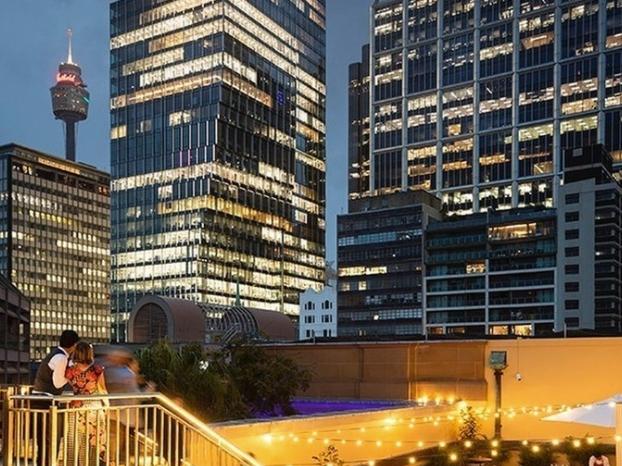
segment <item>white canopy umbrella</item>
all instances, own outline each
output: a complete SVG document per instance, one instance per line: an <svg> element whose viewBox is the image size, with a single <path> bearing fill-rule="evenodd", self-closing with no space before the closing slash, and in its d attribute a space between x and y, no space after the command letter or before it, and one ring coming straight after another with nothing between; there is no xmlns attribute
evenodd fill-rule
<svg viewBox="0 0 622 466"><path fill-rule="evenodd" d="M566 422L590 425L609 428L616 428L616 403L622 403L622 393L612 397L590 405L586 405L564 411L560 413L548 416L542 419L545 421Z"/></svg>

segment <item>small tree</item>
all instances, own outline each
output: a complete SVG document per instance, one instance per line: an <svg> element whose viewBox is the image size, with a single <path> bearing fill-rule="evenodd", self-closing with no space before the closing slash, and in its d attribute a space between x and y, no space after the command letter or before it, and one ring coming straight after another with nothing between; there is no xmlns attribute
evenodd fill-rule
<svg viewBox="0 0 622 466"><path fill-rule="evenodd" d="M472 406L466 406L460 410L459 417L458 439L462 441L469 440L473 440L481 437L480 426L478 421L475 416Z"/></svg>
<svg viewBox="0 0 622 466"><path fill-rule="evenodd" d="M311 379L311 374L307 369L297 366L294 361L278 354L273 354L260 347L250 344L239 342L228 347L217 355L218 366L223 373L227 375L238 389L245 403L253 414L288 415L295 414L295 410L292 405L292 399L296 394L306 390L309 386Z"/></svg>
<svg viewBox="0 0 622 466"><path fill-rule="evenodd" d="M333 445L329 445L324 451L320 452L318 456L313 456L312 459L317 466L343 466L344 462L340 457L337 448Z"/></svg>

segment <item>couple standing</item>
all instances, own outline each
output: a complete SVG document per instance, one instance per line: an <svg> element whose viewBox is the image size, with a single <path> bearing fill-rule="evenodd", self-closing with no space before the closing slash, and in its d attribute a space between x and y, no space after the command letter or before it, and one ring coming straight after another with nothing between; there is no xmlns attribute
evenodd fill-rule
<svg viewBox="0 0 622 466"><path fill-rule="evenodd" d="M60 396L68 385L75 395L103 395L107 393L104 377L104 370L102 366L95 364L93 348L89 343L82 341L74 330L64 330L61 335L59 345L41 363L36 374L32 394L40 396ZM74 465L77 458L79 464L84 466L97 465L105 453L105 431L102 427L104 403L98 400L88 401L74 400L69 405L72 409L66 419L69 425L63 426L63 416L59 416L58 424L57 451L61 435L66 434L65 465ZM50 443L44 427L40 426L37 433L37 442L38 446L35 464L49 463ZM32 402L30 407L40 410L49 410L54 400L47 400L43 398ZM89 457L89 465L86 464L86 457Z"/></svg>

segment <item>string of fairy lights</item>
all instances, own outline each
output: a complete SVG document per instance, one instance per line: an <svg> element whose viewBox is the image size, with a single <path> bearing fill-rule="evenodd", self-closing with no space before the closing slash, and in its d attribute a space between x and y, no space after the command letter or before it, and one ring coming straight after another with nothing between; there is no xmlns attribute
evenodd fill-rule
<svg viewBox="0 0 622 466"><path fill-rule="evenodd" d="M545 444L548 444L553 447L560 447L565 440L575 449L579 449L585 446L596 445L597 442L609 439L606 437L587 437L582 439L574 438L559 439L531 441L524 440L520 443L522 447L526 447L530 449L531 453L538 454L544 450ZM457 463L460 459L459 453L450 449L453 445L449 445L445 442L439 442L432 446L437 446L440 451L447 450L446 453L414 455L403 455L408 465L422 464L422 460L426 460L435 457L446 456L450 463ZM369 459L357 459L355 460L343 461L343 465L355 464L371 466L375 466L377 460ZM497 440L491 440L489 453L492 458L499 457L501 442ZM288 463L286 464L272 464L269 466L317 466L317 463ZM474 447L474 442L468 440L461 443L467 449ZM617 443L622 441L622 436L617 435L614 437ZM325 466L335 466L329 463ZM401 442L396 442L401 446ZM362 444L357 444L357 446L362 446Z"/></svg>
<svg viewBox="0 0 622 466"><path fill-rule="evenodd" d="M406 451L422 450L437 448L439 453L406 457L408 464L414 465L422 460L445 455L450 462L457 462L460 458L459 453L451 450L458 444L445 441L414 439L410 438L394 440L363 438L377 431L388 431L406 428L408 432L422 425L438 427L449 422L461 421L461 412L468 407L475 418L485 420L500 416L510 420L520 416L540 417L563 412L580 407L591 409L593 405L589 403L511 407L494 410L484 407L469 407L463 402L456 403L452 400L442 400L437 399L432 402L420 399L416 405L420 407L456 407L448 413L405 417L395 416L369 423L362 427L353 426L349 427L312 430L284 434L264 434L262 438L265 443L276 446L315 444L323 448L333 445L337 448L345 446L355 447L367 452L374 448L393 447L397 450ZM598 437L588 436L581 438L568 437L564 439L557 438L534 440L522 440L521 445L529 448L534 455L547 448L559 447L565 444L577 449L594 445L600 442L622 442L622 434L609 437ZM491 459L500 455L500 440L494 439L489 441ZM375 466L375 460L369 459L343 461L343 465L356 464L365 464ZM466 450L474 447L474 441L467 440L461 445ZM294 466L290 464L275 464L270 466ZM297 462L295 466L307 466ZM610 407L614 407L616 403L609 403ZM318 463L307 463L312 466Z"/></svg>

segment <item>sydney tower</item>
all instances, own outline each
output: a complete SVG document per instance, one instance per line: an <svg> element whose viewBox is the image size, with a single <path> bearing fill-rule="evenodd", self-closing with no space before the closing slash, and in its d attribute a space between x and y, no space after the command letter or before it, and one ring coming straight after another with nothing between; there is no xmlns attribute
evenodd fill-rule
<svg viewBox="0 0 622 466"><path fill-rule="evenodd" d="M68 31L69 44L67 61L60 64L56 78L56 83L51 89L52 102L53 112L56 118L62 120L65 124L65 153L68 160L75 161L76 155L76 141L75 137L76 123L87 118L89 103L89 93L86 89L86 85L82 79L81 74L81 68L72 60L71 30Z"/></svg>

